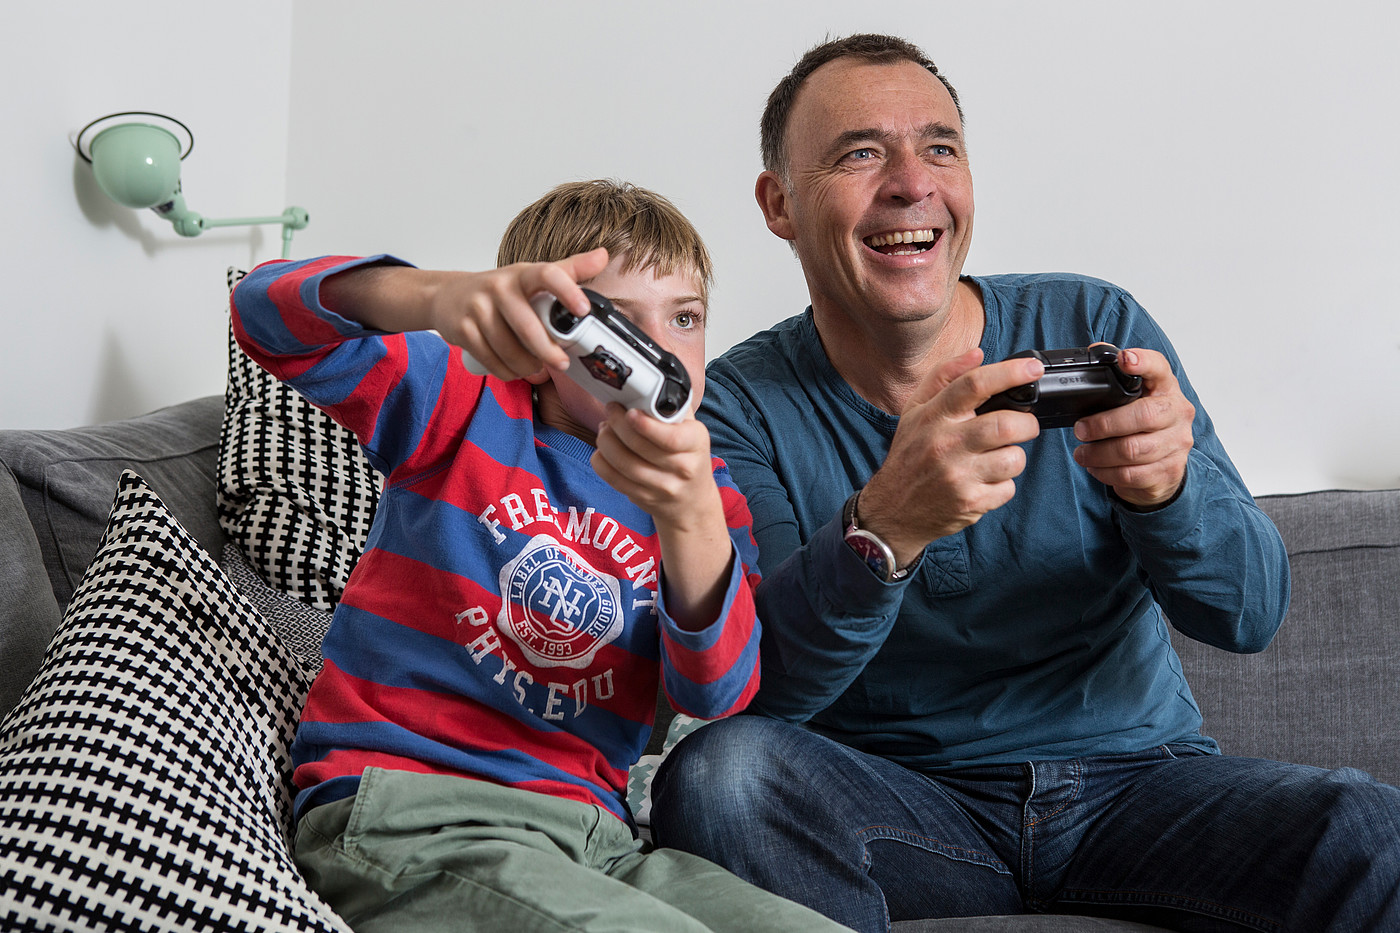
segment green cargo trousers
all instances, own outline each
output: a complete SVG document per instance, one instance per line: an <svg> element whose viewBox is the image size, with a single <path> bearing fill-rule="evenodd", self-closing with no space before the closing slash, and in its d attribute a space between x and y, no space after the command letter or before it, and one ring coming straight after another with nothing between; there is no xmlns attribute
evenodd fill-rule
<svg viewBox="0 0 1400 933"><path fill-rule="evenodd" d="M560 931L677 933L847 930L820 914L751 885L710 862L675 849L647 849L633 837L628 826L601 807L464 778L368 768L355 796L316 807L301 818L295 838L295 859L311 885L359 933L416 933L420 931L554 933Z"/></svg>

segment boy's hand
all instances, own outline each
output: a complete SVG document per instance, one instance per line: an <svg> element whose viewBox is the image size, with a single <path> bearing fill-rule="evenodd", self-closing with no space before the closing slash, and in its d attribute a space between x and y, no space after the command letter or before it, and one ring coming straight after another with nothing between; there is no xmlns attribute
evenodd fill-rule
<svg viewBox="0 0 1400 933"><path fill-rule="evenodd" d="M701 629L714 621L720 611L733 557L721 496L713 477L708 430L690 414L681 421L669 424L611 402L599 430L592 465L600 477L654 517L665 571L662 577L669 614L682 628Z"/></svg>
<svg viewBox="0 0 1400 933"><path fill-rule="evenodd" d="M669 424L614 403L608 403L604 421L599 427L596 449L592 461L595 471L607 482L654 518L660 528L663 524L693 531L703 510L713 508L723 527L723 510L713 476L708 430L690 414L681 421Z"/></svg>
<svg viewBox="0 0 1400 933"><path fill-rule="evenodd" d="M587 313L590 304L577 283L599 275L608 264L608 253L601 248L551 263L519 263L481 273L449 273L436 280L429 291L429 325L451 344L461 347L492 374L506 380L522 378L538 383L546 379L545 367L563 371L570 364L567 354L551 339L529 300L541 292L549 292L578 316Z"/></svg>

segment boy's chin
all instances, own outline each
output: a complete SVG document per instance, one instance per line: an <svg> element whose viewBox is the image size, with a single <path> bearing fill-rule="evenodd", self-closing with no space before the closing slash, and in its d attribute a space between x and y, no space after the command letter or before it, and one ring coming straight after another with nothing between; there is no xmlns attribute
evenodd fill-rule
<svg viewBox="0 0 1400 933"><path fill-rule="evenodd" d="M567 376L558 374L541 383L539 398L541 414L546 422L553 426L577 435L588 434L591 443L596 436L597 426L605 419L604 405L593 396L569 380Z"/></svg>

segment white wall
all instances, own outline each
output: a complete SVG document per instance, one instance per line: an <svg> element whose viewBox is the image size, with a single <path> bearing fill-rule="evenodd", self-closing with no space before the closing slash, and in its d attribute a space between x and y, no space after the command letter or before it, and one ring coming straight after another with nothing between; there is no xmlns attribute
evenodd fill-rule
<svg viewBox="0 0 1400 933"><path fill-rule="evenodd" d="M94 3L71 36L72 11L18 13L39 46L0 64L0 74L33 98L0 104L21 133L25 180L5 179L12 219L4 261L12 294L5 354L3 427L31 421L18 401L37 385L60 400L31 420L53 427L217 389L207 358L223 362L218 282L223 266L276 256L276 235L220 232L181 242L152 219L95 203L67 149L66 132L111 109L168 107L193 127L199 142L184 174L192 208L213 216L275 212L290 202L309 208L313 223L296 237L297 253L393 251L424 266L490 267L499 231L521 206L561 180L609 175L662 190L695 220L717 257L712 353L804 307L802 276L785 245L768 234L750 195L758 167L756 123L768 90L804 49L830 35L869 30L900 33L923 46L957 84L967 109L979 208L969 272L1072 270L1106 277L1129 287L1171 334L1236 461L1255 493L1400 485L1400 310L1389 286L1400 248L1396 146L1400 141L1400 17L1379 0L1318 4L1189 0L1168 5L1089 0L861 5L824 0L663 4L632 0L490 3L437 0L294 0L289 28L283 6L267 0L220 12L167 5L177 44L202 51L200 67L181 69L150 37ZM286 132L285 192L277 171ZM290 57L290 87L278 71Z"/></svg>
<svg viewBox="0 0 1400 933"><path fill-rule="evenodd" d="M166 112L186 123L196 142L181 174L189 206L210 218L280 214L285 190L291 8L275 0L243 0L235 4L195 4L156 0L119 4L89 0L7 5L0 61L0 119L5 127L0 159L0 201L5 209L0 266L4 284L4 339L0 346L0 428L61 428L128 416L195 396L222 393L226 370L225 268L275 257L282 250L277 228L229 228L186 240L148 211L133 211L108 202L71 146L68 136L96 118L119 110Z"/></svg>
<svg viewBox="0 0 1400 933"><path fill-rule="evenodd" d="M1133 4L1098 2L858 5L830 0L769 3L736 0L682 5L629 2L477 4L404 0L390 19L369 0L302 0L296 5L288 195L318 218L300 242L311 251L392 251L423 265L490 267L498 234L515 211L558 181L609 174L668 193L694 219L716 255L719 278L710 340L712 353L805 306L803 280L785 245L766 232L750 192L759 167L755 126L767 93L800 53L831 33L894 31L922 45L959 87L967 111L979 208L969 272L1073 270L1113 279L1131 289L1171 334L1236 461L1255 493L1400 484L1400 304L1390 286L1400 249L1396 147L1400 142L1400 18L1382 2Z"/></svg>

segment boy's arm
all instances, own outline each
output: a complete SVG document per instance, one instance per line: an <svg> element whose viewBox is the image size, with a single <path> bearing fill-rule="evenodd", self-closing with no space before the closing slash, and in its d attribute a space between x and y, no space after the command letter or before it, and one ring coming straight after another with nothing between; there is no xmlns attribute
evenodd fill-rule
<svg viewBox="0 0 1400 933"><path fill-rule="evenodd" d="M607 408L592 464L600 476L653 516L661 554L662 664L667 695L679 711L701 718L716 718L744 710L757 690L759 682L758 648L761 632L753 595L759 579L756 548L746 503L722 463L710 457L708 430L692 418L669 425L613 404Z"/></svg>
<svg viewBox="0 0 1400 933"><path fill-rule="evenodd" d="M483 272L428 270L396 265L365 265L328 277L321 285L321 301L328 310L375 330L388 333L434 330L448 342L465 349L495 376L506 380L531 376L548 366L562 371L569 364L568 355L550 338L531 305L530 297L547 291L578 314L586 313L590 304L576 282L599 274L609 261L605 250L599 249L552 263L522 263Z"/></svg>

